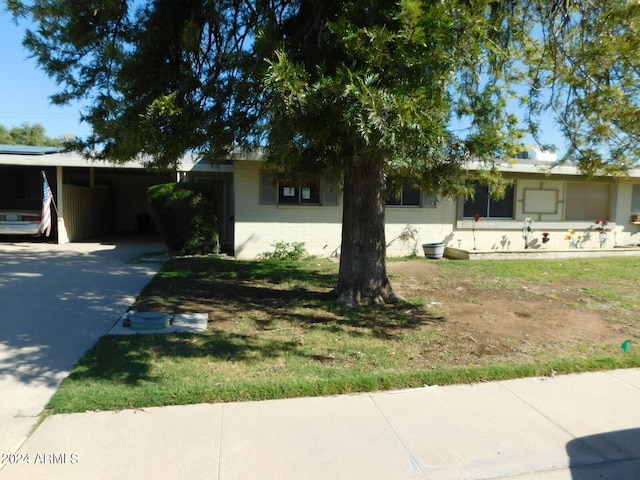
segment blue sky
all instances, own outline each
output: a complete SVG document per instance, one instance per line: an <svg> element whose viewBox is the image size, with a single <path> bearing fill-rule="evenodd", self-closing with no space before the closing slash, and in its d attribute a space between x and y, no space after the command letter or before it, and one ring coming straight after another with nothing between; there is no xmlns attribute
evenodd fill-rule
<svg viewBox="0 0 640 480"><path fill-rule="evenodd" d="M10 14L6 11L3 2L0 6L0 124L7 128L16 127L26 123L44 125L48 137L73 136L86 136L91 132L90 127L80 121L80 112L81 108L79 104L64 107L52 106L49 97L58 91L56 84L37 68L35 60L30 58L22 43L26 22L22 20L17 27Z"/></svg>

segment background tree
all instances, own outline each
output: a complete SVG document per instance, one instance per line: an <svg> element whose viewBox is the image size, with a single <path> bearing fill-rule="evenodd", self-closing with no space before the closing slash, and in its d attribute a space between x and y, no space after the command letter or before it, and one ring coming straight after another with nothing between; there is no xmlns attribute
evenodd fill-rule
<svg viewBox="0 0 640 480"><path fill-rule="evenodd" d="M77 97L94 99L84 118L93 126L94 136L77 145L112 160L125 160L140 154L149 154L161 165L169 164L191 149L217 157L234 145L267 144L269 160L286 175L321 175L343 184L343 230L338 292L343 304L392 302L398 300L387 277L385 263L384 208L388 188L399 188L398 180L452 196L473 194L473 180L481 180L498 197L506 184L493 166L493 160L514 154L526 131L537 137L540 123L552 115L570 143L564 161L574 161L589 175L621 172L635 164L638 153L639 3L630 1L550 0L452 0L440 2L421 0L220 0L213 2L158 0L142 3L119 0L54 2L49 0L8 1L15 14L31 16L38 27L24 39L42 67L65 88L54 100L60 104ZM466 168L470 160L483 166L472 173ZM514 115L520 108L523 118Z"/></svg>
<svg viewBox="0 0 640 480"><path fill-rule="evenodd" d="M55 146L62 146L63 143L61 139L51 138L46 136L45 129L41 124L34 124L32 125L24 124L19 127L13 127L8 129L0 124L0 144L13 145Z"/></svg>

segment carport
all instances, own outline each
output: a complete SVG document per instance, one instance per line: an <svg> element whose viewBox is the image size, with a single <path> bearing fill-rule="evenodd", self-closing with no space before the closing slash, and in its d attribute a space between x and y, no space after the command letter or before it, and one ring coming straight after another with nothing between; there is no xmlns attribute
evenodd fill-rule
<svg viewBox="0 0 640 480"><path fill-rule="evenodd" d="M63 152L60 148L0 145L0 198L42 198L42 170L46 173L57 207L57 212L52 212L54 220L54 233L57 243L62 244L111 232L132 232L141 229L140 219L149 214L147 202L147 188L156 184L175 181L177 174L170 172L160 172L146 168L144 162L131 161L124 164L115 164L90 160L72 152Z"/></svg>

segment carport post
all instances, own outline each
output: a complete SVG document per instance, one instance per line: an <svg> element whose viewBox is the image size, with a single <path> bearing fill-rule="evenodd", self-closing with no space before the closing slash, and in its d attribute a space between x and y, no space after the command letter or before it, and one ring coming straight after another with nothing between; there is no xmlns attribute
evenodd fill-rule
<svg viewBox="0 0 640 480"><path fill-rule="evenodd" d="M69 239L64 220L64 215L65 207L63 197L64 197L63 186L63 166L56 166L56 179L57 203L58 209L57 222L58 240L58 244L65 244L69 243Z"/></svg>

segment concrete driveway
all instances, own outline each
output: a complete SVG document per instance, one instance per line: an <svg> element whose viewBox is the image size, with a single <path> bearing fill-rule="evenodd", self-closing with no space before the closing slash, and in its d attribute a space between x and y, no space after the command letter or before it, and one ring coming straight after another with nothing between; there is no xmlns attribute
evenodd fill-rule
<svg viewBox="0 0 640 480"><path fill-rule="evenodd" d="M12 451L22 443L50 398L77 361L103 335L110 329L160 267L162 256L155 257L156 261L131 261L144 253L165 251L166 247L158 242L135 242L119 239L111 241L62 245L42 243L0 243L0 452Z"/></svg>

